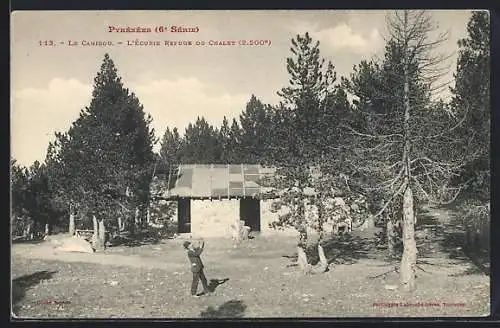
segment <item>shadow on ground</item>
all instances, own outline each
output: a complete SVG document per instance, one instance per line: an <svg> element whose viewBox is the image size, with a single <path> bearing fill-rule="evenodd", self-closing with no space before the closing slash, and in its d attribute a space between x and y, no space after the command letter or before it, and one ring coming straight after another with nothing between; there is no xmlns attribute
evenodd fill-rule
<svg viewBox="0 0 500 328"><path fill-rule="evenodd" d="M424 209L419 213L416 227L417 243L420 256L426 258L432 258L434 253L442 252L450 259L459 261L470 262L477 266L472 269L465 271L457 275L489 274L489 266L490 258L488 250L470 249L465 248L465 230L452 210L448 209L445 211L436 211L431 208L429 209ZM449 215L448 219L440 222L436 215Z"/></svg>
<svg viewBox="0 0 500 328"><path fill-rule="evenodd" d="M357 262L361 259L376 258L381 258L382 256L380 251L378 251L376 247L377 243L375 236L371 238L358 236L354 235L347 235L329 240L323 243L323 248L329 264L353 264ZM308 259L310 264L315 265L319 262L319 255L317 250L317 246L313 245L308 247L307 252ZM293 262L297 262L297 253L290 255L283 255L283 257L290 258Z"/></svg>
<svg viewBox="0 0 500 328"><path fill-rule="evenodd" d="M44 242L44 240L42 239L36 239L32 240L20 238L18 239L14 239L12 240L12 244L39 244Z"/></svg>
<svg viewBox="0 0 500 328"><path fill-rule="evenodd" d="M457 252L457 248L461 247L464 234L464 232L454 226L450 223L441 223L432 210L425 209L418 213L418 220L415 228L416 232L416 237L420 255L424 257L432 257L433 253L439 252L443 252L448 255L449 258L454 259L466 260L465 254L461 254Z"/></svg>
<svg viewBox="0 0 500 328"><path fill-rule="evenodd" d="M152 228L136 232L132 234L122 234L116 236L110 240L110 247L125 246L131 247L135 247L147 245L155 245L160 243L164 238L169 238L165 234L163 229L156 229Z"/></svg>
<svg viewBox="0 0 500 328"><path fill-rule="evenodd" d="M210 279L209 283L208 288L210 292L214 292L218 286L223 284L229 280L229 278L226 278L222 279Z"/></svg>
<svg viewBox="0 0 500 328"><path fill-rule="evenodd" d="M59 271L45 271L38 271L34 273L16 278L12 280L12 311L16 314L18 314L20 308L19 303L25 296L28 289L38 284L43 280L47 280L52 279L53 275Z"/></svg>
<svg viewBox="0 0 500 328"><path fill-rule="evenodd" d="M231 300L219 306L216 310L215 308L209 306L206 310L201 312L200 315L203 318L239 318L243 317L246 309L246 306L243 301L235 300Z"/></svg>
<svg viewBox="0 0 500 328"><path fill-rule="evenodd" d="M378 257L376 245L377 243L374 235L372 238L351 235L347 235L340 238L336 238L329 241L323 246L329 264L352 264L357 262L361 259L374 258ZM318 259L315 261L319 261L319 255Z"/></svg>

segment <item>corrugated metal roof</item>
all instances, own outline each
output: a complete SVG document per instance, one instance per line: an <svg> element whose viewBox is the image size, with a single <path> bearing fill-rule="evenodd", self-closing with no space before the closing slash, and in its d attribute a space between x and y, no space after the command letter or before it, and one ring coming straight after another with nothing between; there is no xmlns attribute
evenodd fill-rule
<svg viewBox="0 0 500 328"><path fill-rule="evenodd" d="M161 197L168 198L184 197L191 198L224 198L257 197L273 190L273 188L263 187L261 181L265 178L270 176L274 173L275 169L256 165L242 164L238 165L212 164L185 164L177 166L162 178L160 184L164 184L170 186L164 190Z"/></svg>

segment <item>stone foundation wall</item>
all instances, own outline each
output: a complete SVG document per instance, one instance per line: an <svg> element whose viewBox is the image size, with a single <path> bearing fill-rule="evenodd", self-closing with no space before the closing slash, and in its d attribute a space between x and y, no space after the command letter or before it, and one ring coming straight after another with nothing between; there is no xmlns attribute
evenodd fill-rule
<svg viewBox="0 0 500 328"><path fill-rule="evenodd" d="M240 200L191 200L191 234L195 237L231 237L232 233L232 229L231 225L235 223L239 220ZM272 213L271 208L272 200L266 200L260 202L261 228L261 235L267 235L278 234L291 235L295 236L298 233L292 228L286 228L283 230L276 230L268 226L270 223L278 220L279 213Z"/></svg>

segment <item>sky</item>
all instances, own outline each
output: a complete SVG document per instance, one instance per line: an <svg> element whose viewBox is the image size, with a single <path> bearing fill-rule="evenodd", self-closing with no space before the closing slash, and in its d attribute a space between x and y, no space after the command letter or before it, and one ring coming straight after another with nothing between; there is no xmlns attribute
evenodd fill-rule
<svg viewBox="0 0 500 328"><path fill-rule="evenodd" d="M353 66L363 60L382 55L387 33L385 21L386 11L361 11L357 10L309 11L56 11L18 11L11 15L11 155L22 165L30 165L36 160L43 162L49 142L55 139L54 133L67 131L82 109L90 104L93 82L106 52L111 56L126 87L137 95L146 112L152 115L156 137L161 138L167 128L177 127L181 133L190 122L194 122L198 116L203 116L213 125L220 126L224 115L230 119L238 117L253 93L265 103L274 104L279 102L277 91L288 84L289 77L286 68L286 59L290 54L291 39L299 33L309 32L314 39L320 41L321 56L334 64L337 76L349 76ZM471 11L457 10L430 11L441 31L449 31L449 38L440 51L455 53L450 59L451 68L456 66L457 40L466 36L466 27ZM208 45L214 41L269 40L270 44L260 46L238 45ZM152 28L152 33L125 33L109 32L109 25L119 28L134 27ZM128 46L129 41L160 41L161 46ZM197 28L198 32L176 33L169 31L172 26ZM164 41L192 41L193 46L165 46ZM112 42L113 46L96 46L84 45L95 41ZM154 32L157 26L167 27L164 32ZM205 46L195 46L196 41L205 41ZM54 41L54 46L46 46L45 41ZM452 77L453 71L449 71L448 80ZM78 45L68 46L69 41Z"/></svg>

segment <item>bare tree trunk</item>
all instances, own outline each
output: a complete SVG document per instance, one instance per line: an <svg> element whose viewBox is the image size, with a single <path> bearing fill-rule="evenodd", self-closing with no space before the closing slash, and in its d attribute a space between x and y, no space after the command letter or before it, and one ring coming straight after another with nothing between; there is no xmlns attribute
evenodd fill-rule
<svg viewBox="0 0 500 328"><path fill-rule="evenodd" d="M135 214L134 219L135 217L135 223L136 227L139 226L140 222L139 208L136 206L135 210Z"/></svg>
<svg viewBox="0 0 500 328"><path fill-rule="evenodd" d="M322 245L324 241L324 209L324 205L322 200L321 197L317 203L318 215L318 227L319 231L318 250L319 260L321 268L321 271L325 272L328 271L328 265L329 267L328 261L326 258Z"/></svg>
<svg viewBox="0 0 500 328"><path fill-rule="evenodd" d="M391 257L395 255L394 249L395 247L395 232L394 225L391 218L389 217L388 217L386 225L386 234L388 250L388 253Z"/></svg>
<svg viewBox="0 0 500 328"><path fill-rule="evenodd" d="M413 290L415 287L416 272L417 250L415 238L415 220L413 198L413 193L410 186L408 186L405 191L403 197L403 245L404 249L401 262L400 279L402 285L405 290Z"/></svg>
<svg viewBox="0 0 500 328"><path fill-rule="evenodd" d="M299 246L297 246L298 258L298 264L301 269L305 269L308 263L307 260L307 256L303 247Z"/></svg>
<svg viewBox="0 0 500 328"><path fill-rule="evenodd" d="M69 233L72 237L75 233L75 219L73 211L71 205L70 207L69 224Z"/></svg>
<svg viewBox="0 0 500 328"><path fill-rule="evenodd" d="M324 250L321 244L318 244L318 251L320 263L321 267L324 272L328 271L328 267L329 267L328 261L325 255Z"/></svg>
<svg viewBox="0 0 500 328"><path fill-rule="evenodd" d="M298 257L298 263L299 267L305 271L305 273L309 272L310 266L308 260L306 251L307 249L307 230L304 224L299 230L299 242L297 247Z"/></svg>
<svg viewBox="0 0 500 328"><path fill-rule="evenodd" d="M92 247L96 250L100 248L99 245L99 230L98 221L94 214L92 217L93 221L93 228L92 243Z"/></svg>
<svg viewBox="0 0 500 328"><path fill-rule="evenodd" d="M133 235L136 231L136 227L135 223L134 218L132 215L128 215L126 222L127 230L128 228L129 233Z"/></svg>
<svg viewBox="0 0 500 328"><path fill-rule="evenodd" d="M121 215L120 217L119 215L117 219L118 221L118 228L120 232L123 230L123 223Z"/></svg>
<svg viewBox="0 0 500 328"><path fill-rule="evenodd" d="M106 232L105 223L104 219L102 219L98 221L99 227L98 229L99 233L98 235L99 239L99 243L102 250L105 249L106 236Z"/></svg>
<svg viewBox="0 0 500 328"><path fill-rule="evenodd" d="M25 230L25 237L26 239L30 239L31 237L32 224L30 223L28 223Z"/></svg>
<svg viewBox="0 0 500 328"><path fill-rule="evenodd" d="M300 221L300 222L296 228L299 233L299 239L297 247L298 260L298 264L300 268L305 272L303 273L309 273L311 267L307 258L307 252L306 254L308 241L307 224L307 219L305 215L305 204L304 200L299 200L297 206L297 215Z"/></svg>
<svg viewBox="0 0 500 328"><path fill-rule="evenodd" d="M408 44L406 40L403 51L404 55L404 88L403 93L404 113L403 130L404 142L402 162L404 166L404 178L403 182L404 190L402 205L403 217L403 253L401 261L400 274L400 281L406 291L415 289L416 271L417 250L415 238L415 225L414 198L411 186L411 163L410 156L411 148L410 121L411 105L410 101L409 56ZM407 30L408 22L408 12L404 11L404 39L408 40Z"/></svg>

